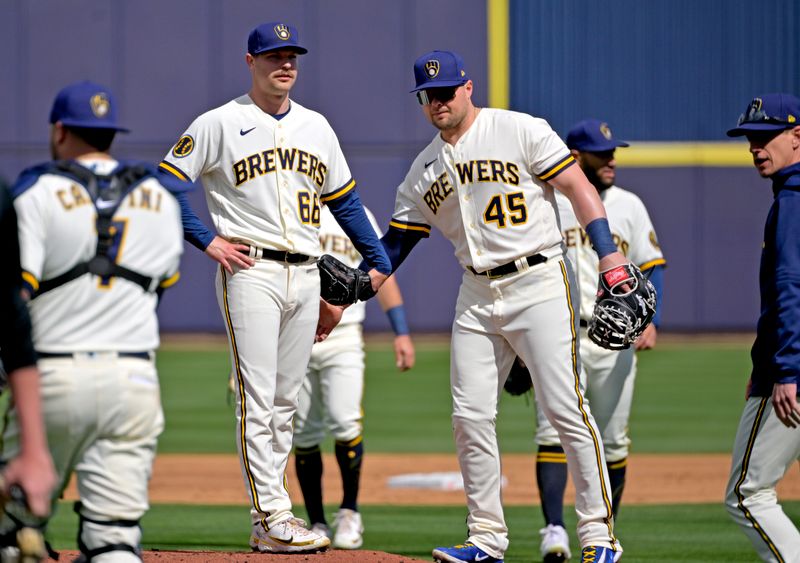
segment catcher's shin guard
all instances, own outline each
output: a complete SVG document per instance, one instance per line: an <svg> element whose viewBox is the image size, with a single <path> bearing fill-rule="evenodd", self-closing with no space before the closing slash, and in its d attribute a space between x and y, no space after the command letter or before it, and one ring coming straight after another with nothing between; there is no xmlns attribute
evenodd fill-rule
<svg viewBox="0 0 800 563"><path fill-rule="evenodd" d="M76 561L80 563L88 563L101 560L103 554L114 552L127 552L129 556L123 559L131 562L142 561L139 545L142 536L138 520L118 520L102 521L89 518L81 513L82 505L79 501L74 504L74 511L79 515L79 523L77 543L82 556ZM115 560L123 560L119 555Z"/></svg>

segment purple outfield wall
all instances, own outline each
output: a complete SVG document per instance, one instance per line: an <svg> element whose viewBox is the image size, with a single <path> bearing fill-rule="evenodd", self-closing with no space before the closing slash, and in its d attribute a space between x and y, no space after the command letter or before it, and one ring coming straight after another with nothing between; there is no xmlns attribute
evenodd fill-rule
<svg viewBox="0 0 800 563"><path fill-rule="evenodd" d="M413 157L434 135L408 90L413 86L411 66L417 55L438 47L461 52L476 86L474 99L479 106L487 103L486 8L485 0L406 0L399 2L364 0L280 0L196 0L188 4L147 0L107 2L92 0L0 0L0 64L5 78L0 93L0 175L12 180L24 166L47 159L47 118L54 93L67 82L88 78L108 85L119 98L122 119L134 132L119 139L114 149L117 155L159 161L195 116L248 90L249 76L243 61L247 33L259 22L281 19L296 24L311 53L301 59L299 80L293 95L299 102L326 115L337 132L364 201L385 226L391 214L395 190ZM621 169L618 183L639 193L649 206L668 261L663 328L694 330L753 328L757 312L757 268L762 226L770 198L768 186L749 169L697 168L653 169ZM437 233L421 243L398 274L407 304L410 327L416 331L448 331L461 273L450 244ZM198 250L187 247L182 267L183 280L165 295L160 311L163 331L223 331L213 287L214 265ZM368 305L367 330L388 330L388 324L375 302ZM191 200L202 216L206 213L202 193L194 193Z"/></svg>

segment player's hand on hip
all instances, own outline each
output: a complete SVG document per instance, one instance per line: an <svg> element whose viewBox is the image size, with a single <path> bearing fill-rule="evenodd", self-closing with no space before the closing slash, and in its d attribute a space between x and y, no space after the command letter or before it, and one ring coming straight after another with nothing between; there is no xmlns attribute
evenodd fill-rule
<svg viewBox="0 0 800 563"><path fill-rule="evenodd" d="M635 346L636 350L648 350L655 347L657 338L657 328L651 323L647 327L639 338L635 342Z"/></svg>
<svg viewBox="0 0 800 563"><path fill-rule="evenodd" d="M216 236L206 249L205 253L214 260L223 266L223 267L229 274L233 274L233 266L243 269L247 269L251 267L255 264L255 260L249 256L250 246L243 244L230 242L220 236Z"/></svg>
<svg viewBox="0 0 800 563"><path fill-rule="evenodd" d="M384 274L373 268L368 273L370 277L373 289L376 293L379 289L388 278L388 276Z"/></svg>
<svg viewBox="0 0 800 563"><path fill-rule="evenodd" d="M315 342L321 342L325 340L333 329L337 326L341 319L346 306L331 305L320 297L320 307L319 318L315 336Z"/></svg>
<svg viewBox="0 0 800 563"><path fill-rule="evenodd" d="M772 403L778 418L784 425L790 428L797 428L800 424L800 406L797 402L797 385L794 383L776 383L773 388L772 399Z"/></svg>
<svg viewBox="0 0 800 563"><path fill-rule="evenodd" d="M394 347L396 362L396 367L401 371L406 371L414 367L415 361L415 351L412 340L409 335L397 335L394 339Z"/></svg>
<svg viewBox="0 0 800 563"><path fill-rule="evenodd" d="M4 487L7 495L10 485L18 485L25 493L29 509L34 516L45 517L50 514L52 490L56 483L56 474L50 454L45 448L40 451L24 452L12 459L3 472Z"/></svg>

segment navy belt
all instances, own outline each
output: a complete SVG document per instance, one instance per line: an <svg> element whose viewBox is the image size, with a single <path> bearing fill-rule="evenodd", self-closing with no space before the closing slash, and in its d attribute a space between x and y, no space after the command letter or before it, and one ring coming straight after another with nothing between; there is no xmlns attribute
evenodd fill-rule
<svg viewBox="0 0 800 563"><path fill-rule="evenodd" d="M293 253L286 251L280 251L264 248L258 248L254 247L256 258L260 257L266 259L288 263L299 263L306 262L312 259L312 257L304 254Z"/></svg>
<svg viewBox="0 0 800 563"><path fill-rule="evenodd" d="M478 272L471 266L467 268L473 273L477 275L486 276L491 279L497 278L514 273L519 271L515 261L513 261L483 272ZM548 258L539 253L528 256L525 259L529 266L533 266L547 261Z"/></svg>
<svg viewBox="0 0 800 563"><path fill-rule="evenodd" d="M107 353L105 352L88 352L66 353L59 353L39 352L35 352L40 359L72 358L77 354L85 354L90 355ZM117 352L117 356L123 358L133 358L147 360L151 360L151 353L147 351L142 351L140 352Z"/></svg>

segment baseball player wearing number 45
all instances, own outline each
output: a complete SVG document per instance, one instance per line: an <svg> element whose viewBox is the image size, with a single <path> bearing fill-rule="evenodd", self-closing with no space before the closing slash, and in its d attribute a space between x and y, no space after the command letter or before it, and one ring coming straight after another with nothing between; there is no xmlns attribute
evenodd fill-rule
<svg viewBox="0 0 800 563"><path fill-rule="evenodd" d="M416 243L437 227L452 243L464 271L453 322L450 375L454 437L468 505L468 537L464 543L432 550L435 561L500 563L509 544L501 497L501 465L495 425L498 397L515 356L519 355L530 368L534 386L544 411L563 440L569 464L576 476L578 529L585 563L609 562L621 547L614 533L609 482L598 428L584 399L580 383L575 286L572 271L562 252L554 188L567 195L598 253L603 269L627 264L613 242L601 200L566 147L544 120L511 111L476 107L472 102L473 85L458 54L447 51L433 51L422 56L414 63L415 91L425 116L440 131L417 157L397 192L394 212L384 243L396 269Z"/></svg>
<svg viewBox="0 0 800 563"><path fill-rule="evenodd" d="M629 443L628 426L636 372L636 350L652 348L655 344L662 285L662 272L665 262L649 215L642 201L634 194L615 185L616 169L615 150L630 145L614 138L608 124L596 119L587 119L576 124L567 134L566 144L584 172L599 194L607 211L610 230L619 251L647 274L657 290L658 300L655 319L631 347L621 350L610 350L599 346L589 338L588 330L595 304L598 287L598 259L578 221L569 200L558 192L556 197L567 255L575 268L576 291L580 298L580 345L582 365L582 380L602 437L612 494L614 516L617 517L625 482ZM569 539L563 521L563 498L567 480L566 459L556 431L544 415L543 409L537 408L537 454L536 475L546 526L541 532L541 552L545 563L555 563L570 559Z"/></svg>
<svg viewBox="0 0 800 563"><path fill-rule="evenodd" d="M752 371L746 394L746 401L736 435L730 475L726 490L725 505L731 517L742 529L763 561L785 563L800 563L800 532L778 503L776 485L800 458L800 406L798 399L800 376L800 202L800 100L792 94L765 94L752 100L734 128L726 132L730 137L746 136L754 165L761 176L772 180L773 201L766 220L760 268L761 313L758 321L756 338L751 351Z"/></svg>
<svg viewBox="0 0 800 563"><path fill-rule="evenodd" d="M347 308L341 321L326 340L313 346L307 373L300 392L298 409L294 423L294 447L296 471L312 530L331 539L333 547L341 549L358 549L363 543L364 527L357 503L364 450L361 403L364 386L365 352L362 327L366 305L362 301ZM404 372L414 366L415 354L408 327L399 287L394 276L388 279L377 293L377 299L386 313L395 334L393 343L397 368ZM343 497L333 523L333 533L324 515L321 481L323 469L320 447L326 432L333 436L335 443L335 457L341 474ZM322 251L335 257L352 268L361 263L361 257L326 206L322 210L320 237ZM373 215L365 208L373 227L379 232Z"/></svg>
<svg viewBox="0 0 800 563"><path fill-rule="evenodd" d="M190 209L184 205L184 224L188 240L221 264L216 277L217 300L226 324L236 393L236 439L242 475L251 503L251 549L266 552L312 552L328 548L329 539L309 531L295 516L285 484L285 471L292 442L292 422L318 326L329 331L343 311L340 307L325 307L320 298L320 276L315 259L320 255L319 234L321 205L325 203L368 264L373 290L379 289L392 267L363 209L335 133L322 115L305 108L288 96L298 76L297 57L306 53L293 26L276 21L258 26L249 34L245 59L253 81L249 92L196 118L160 165L164 171L187 181L201 178L216 234L203 225ZM320 311L327 313L320 322Z"/></svg>

